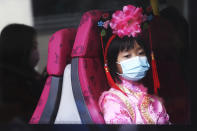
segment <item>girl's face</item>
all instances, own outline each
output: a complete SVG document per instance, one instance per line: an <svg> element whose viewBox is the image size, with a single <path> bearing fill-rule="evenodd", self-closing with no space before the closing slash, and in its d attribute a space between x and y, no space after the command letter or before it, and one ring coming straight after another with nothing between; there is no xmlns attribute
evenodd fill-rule
<svg viewBox="0 0 197 131"><path fill-rule="evenodd" d="M122 74L122 69L120 64L117 63L121 63L119 62L129 59L133 57L140 56L145 56L146 55L144 49L141 47L140 46L135 40L134 46L135 47L128 50L120 51L117 58L117 62L116 66L117 66L118 73Z"/></svg>

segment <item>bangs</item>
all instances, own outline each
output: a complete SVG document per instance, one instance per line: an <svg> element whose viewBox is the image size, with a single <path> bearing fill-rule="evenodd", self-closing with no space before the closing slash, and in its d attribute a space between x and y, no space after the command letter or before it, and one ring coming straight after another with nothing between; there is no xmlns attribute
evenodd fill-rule
<svg viewBox="0 0 197 131"><path fill-rule="evenodd" d="M130 37L124 37L122 38L116 37L115 40L112 41L114 47L115 46L118 50L119 48L119 52L126 51L127 51L134 48L134 43L137 41L132 37L128 38Z"/></svg>
<svg viewBox="0 0 197 131"><path fill-rule="evenodd" d="M135 39L130 39L132 38L128 39L130 38L124 38L126 39L122 38L125 39L121 42L119 50L120 49L119 51L123 52L121 51L127 51L134 48Z"/></svg>

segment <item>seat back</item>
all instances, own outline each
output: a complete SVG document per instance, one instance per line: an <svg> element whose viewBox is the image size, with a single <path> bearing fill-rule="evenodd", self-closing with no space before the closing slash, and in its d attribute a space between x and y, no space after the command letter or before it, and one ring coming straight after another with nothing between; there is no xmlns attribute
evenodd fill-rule
<svg viewBox="0 0 197 131"><path fill-rule="evenodd" d="M29 123L32 124L45 124L54 123L57 113L59 106L61 95L62 86L62 82L64 70L66 66L71 60L71 56L70 56L74 41L76 33L76 29L72 28L68 28L70 29L62 29L54 33L49 40L48 51L47 72L49 76L47 79L43 90L37 105L31 119Z"/></svg>
<svg viewBox="0 0 197 131"><path fill-rule="evenodd" d="M184 74L183 69L181 65L181 60L182 62L183 58L181 58L181 50L184 49L186 53L187 52L185 47L186 47L188 43L184 43L181 39L174 27L168 20L160 16L160 17L153 19L152 24L151 22L151 27L153 50L156 58L158 74L160 82L159 96L160 96L164 99L164 103L167 111L168 112L170 117L170 121L175 124L184 124L188 123L189 119L189 87L187 83L186 78ZM148 85L149 88L153 85ZM152 74L150 76L152 79ZM151 80L149 79L149 81L153 81Z"/></svg>
<svg viewBox="0 0 197 131"><path fill-rule="evenodd" d="M101 16L102 12L97 10L93 10L84 13L80 22L77 32L72 52L71 73L71 79L73 92L75 99L75 100L79 113L82 123L85 124L95 123L100 124L104 123L104 120L99 108L98 104L98 100L102 92L108 89L109 88L107 83L101 58L102 54L99 34L98 32L97 23Z"/></svg>
<svg viewBox="0 0 197 131"><path fill-rule="evenodd" d="M79 114L76 104L73 94L71 80L71 64L67 64L65 69L64 71L63 80L61 96L59 107L56 118L54 123L57 124L81 124L81 120Z"/></svg>

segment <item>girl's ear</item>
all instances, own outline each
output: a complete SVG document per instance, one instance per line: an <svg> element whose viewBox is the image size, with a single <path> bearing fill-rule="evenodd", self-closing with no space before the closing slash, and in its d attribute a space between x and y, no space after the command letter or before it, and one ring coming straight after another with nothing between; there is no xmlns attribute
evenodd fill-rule
<svg viewBox="0 0 197 131"><path fill-rule="evenodd" d="M150 53L146 53L146 57L147 57L149 63L151 63L151 54Z"/></svg>

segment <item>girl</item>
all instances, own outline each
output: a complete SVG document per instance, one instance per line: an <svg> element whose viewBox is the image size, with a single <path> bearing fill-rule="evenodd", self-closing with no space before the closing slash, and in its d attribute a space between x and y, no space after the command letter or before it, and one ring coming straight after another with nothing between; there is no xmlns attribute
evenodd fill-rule
<svg viewBox="0 0 197 131"><path fill-rule="evenodd" d="M104 61L105 66L104 66L106 74L109 84L111 88L107 91L103 92L99 99L99 105L100 109L103 114L105 122L108 124L169 124L169 117L162 102L160 98L156 96L147 94L147 90L140 81L145 77L146 73L150 67L147 57L149 53L141 36L141 28L140 26L144 19L141 8L137 8L131 5L123 6L123 11L119 10L112 14L112 18L113 19L109 18L109 14L103 14L97 26L101 27L101 41L103 49ZM104 49L104 40L107 40L107 42ZM109 39L107 35L111 32Z"/></svg>

